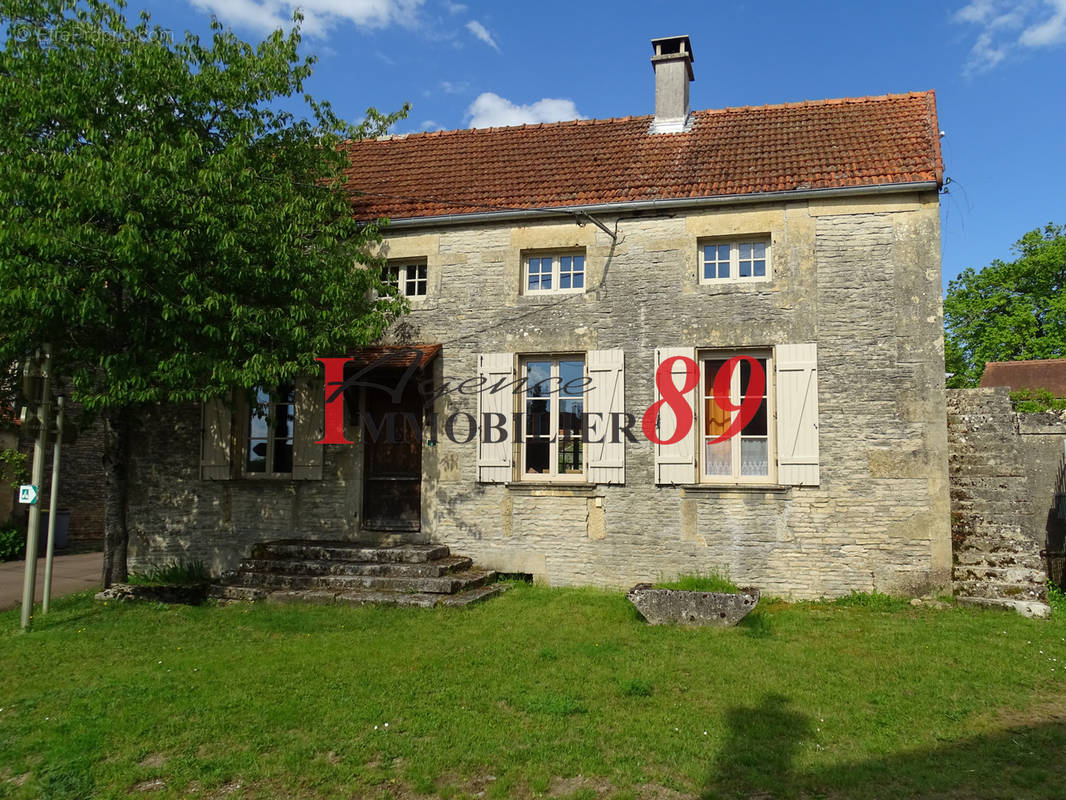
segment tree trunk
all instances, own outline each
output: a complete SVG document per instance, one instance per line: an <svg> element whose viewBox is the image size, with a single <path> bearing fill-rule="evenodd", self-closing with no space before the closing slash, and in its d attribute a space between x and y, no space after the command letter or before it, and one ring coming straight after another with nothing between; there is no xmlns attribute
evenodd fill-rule
<svg viewBox="0 0 1066 800"><path fill-rule="evenodd" d="M124 407L106 412L104 417L105 427L104 454L103 462L106 479L105 506L105 541L103 571L103 583L105 588L109 588L113 582L125 582L128 578L127 554L128 542L128 533L126 516L128 491L128 467L130 428L130 415L128 409Z"/></svg>

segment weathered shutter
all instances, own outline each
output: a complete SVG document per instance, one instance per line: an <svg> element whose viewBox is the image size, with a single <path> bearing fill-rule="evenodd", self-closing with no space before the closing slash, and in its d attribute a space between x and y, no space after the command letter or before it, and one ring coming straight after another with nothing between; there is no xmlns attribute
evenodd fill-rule
<svg viewBox="0 0 1066 800"><path fill-rule="evenodd" d="M324 437L324 388L321 378L300 378L295 381L294 390L293 475L294 480L317 480L322 478L324 445L315 444Z"/></svg>
<svg viewBox="0 0 1066 800"><path fill-rule="evenodd" d="M493 483L507 483L513 479L513 455L514 369L514 356L509 353L487 353L478 355L478 378L484 378L478 397L478 474L480 482ZM494 438L500 438L500 432L485 430L485 414L503 415L502 442L486 442L487 435L491 433ZM491 388L501 382L505 385L498 391L492 393ZM493 417L494 423L499 421L499 417Z"/></svg>
<svg viewBox="0 0 1066 800"><path fill-rule="evenodd" d="M687 402L687 414L691 415L692 423L688 434L678 442L668 445L655 444L655 484L692 484L696 482L696 453L695 444L698 439L696 421L697 387L684 395ZM659 438L670 438L676 429L677 420L669 404L664 403L659 411L656 428ZM691 348L665 348L656 350L655 373L662 363L672 357L683 356L695 360L695 350ZM674 386L679 389L683 386L687 370L684 362L675 362L671 370ZM661 395L656 387L652 402L660 400Z"/></svg>
<svg viewBox="0 0 1066 800"><path fill-rule="evenodd" d="M817 348L815 343L803 344L782 344L775 348L776 369L778 482L785 485L813 486L819 483L818 400L817 391Z"/></svg>
<svg viewBox="0 0 1066 800"><path fill-rule="evenodd" d="M224 398L214 398L204 402L202 408L200 477L204 480L226 480L232 478L232 446L233 416L231 407Z"/></svg>
<svg viewBox="0 0 1066 800"><path fill-rule="evenodd" d="M595 420L596 433L589 431L589 439L600 439L587 444L588 475L591 484L625 484L625 435L620 435L617 442L611 441L612 429L612 414L617 414L621 420L625 412L624 395L624 350L595 350L587 352L587 368L590 381L586 394L586 413L600 415L591 419Z"/></svg>

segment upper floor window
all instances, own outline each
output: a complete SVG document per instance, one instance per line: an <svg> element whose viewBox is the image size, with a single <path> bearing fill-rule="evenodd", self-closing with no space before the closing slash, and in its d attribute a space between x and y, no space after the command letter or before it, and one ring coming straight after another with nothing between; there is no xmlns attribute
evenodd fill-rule
<svg viewBox="0 0 1066 800"><path fill-rule="evenodd" d="M389 263L384 274L384 280L387 284L397 288L400 294L407 297L421 297L426 295L428 286L427 273L427 265L425 261L411 261L411 262Z"/></svg>
<svg viewBox="0 0 1066 800"><path fill-rule="evenodd" d="M700 245L700 283L712 283L722 281L764 281L770 279L769 239L764 237L754 237L735 241L721 241L705 242Z"/></svg>
<svg viewBox="0 0 1066 800"><path fill-rule="evenodd" d="M295 414L295 394L293 385L287 384L271 389L260 386L255 387L252 401L249 410L245 452L245 473L251 475L287 475L293 473L294 424Z"/></svg>
<svg viewBox="0 0 1066 800"><path fill-rule="evenodd" d="M556 253L530 254L523 259L525 292L529 294L552 292L572 292L583 291L585 287L585 255L580 252L561 252Z"/></svg>

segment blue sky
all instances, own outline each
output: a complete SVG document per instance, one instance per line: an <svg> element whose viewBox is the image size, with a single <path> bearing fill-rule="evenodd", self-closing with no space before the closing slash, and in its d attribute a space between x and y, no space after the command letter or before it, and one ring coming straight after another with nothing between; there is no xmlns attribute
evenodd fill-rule
<svg viewBox="0 0 1066 800"><path fill-rule="evenodd" d="M129 17L144 7L166 28L204 32L213 13L245 39L254 40L287 21L298 4L306 14L304 49L320 57L308 91L354 121L371 105L387 112L409 101L414 108L396 132L647 114L654 110L650 38L688 33L695 54L692 108L701 109L936 89L949 193L941 198L944 284L961 270L1011 256L1010 245L1024 233L1052 221L1066 224L1066 0L898 0L875 2L736 2L617 0L610 2L543 0L533 3L423 0L129 0Z"/></svg>

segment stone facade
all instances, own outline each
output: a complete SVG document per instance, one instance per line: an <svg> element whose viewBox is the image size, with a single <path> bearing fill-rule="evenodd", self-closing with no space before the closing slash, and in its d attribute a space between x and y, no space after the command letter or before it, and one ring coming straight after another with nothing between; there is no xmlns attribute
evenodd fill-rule
<svg viewBox="0 0 1066 800"><path fill-rule="evenodd" d="M428 291L391 333L391 342L442 343L442 356L433 365L436 382L477 376L479 353L578 354L594 350L624 350L626 410L637 418L638 443L626 444L624 485L565 485L479 482L476 443L457 444L444 437L422 450L422 531L403 538L441 543L499 571L527 573L555 585L588 584L617 587L694 572L726 571L737 584L758 587L765 595L809 598L875 590L909 595L947 590L951 568L940 288L938 195L933 191L713 206L659 213L596 214L615 237L592 224L538 220L392 229L384 248L389 259L423 258L428 266ZM789 343L817 344L819 477L817 485L656 485L654 446L638 434L641 414L655 399L655 348L774 348ZM233 567L259 541L287 537L360 539L364 458L360 446L326 446L321 480L200 480L201 415L196 407L177 407L142 420L133 466L130 516L132 565L180 557L203 559L215 570ZM772 281L705 285L698 280L698 244L707 238L769 234ZM570 294L525 295L520 284L524 252L579 247L586 255L586 291ZM477 397L453 392L436 400L437 414L478 413Z"/></svg>
<svg viewBox="0 0 1066 800"><path fill-rule="evenodd" d="M952 529L954 549L954 590L959 596L999 600L1028 601L1045 599L1047 571L1040 550L1061 551L1065 526L1056 516L1055 495L1061 492L1066 424L1053 414L1020 414L1012 412L1008 387L948 391L947 400L950 458Z"/></svg>

